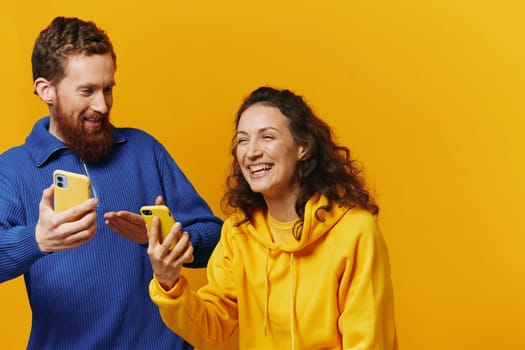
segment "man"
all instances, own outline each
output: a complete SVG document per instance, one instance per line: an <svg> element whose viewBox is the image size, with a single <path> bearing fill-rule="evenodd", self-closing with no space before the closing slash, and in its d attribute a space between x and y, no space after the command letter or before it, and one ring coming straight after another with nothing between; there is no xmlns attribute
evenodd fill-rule
<svg viewBox="0 0 525 350"><path fill-rule="evenodd" d="M93 23L74 18L57 17L37 38L32 55L33 76L35 92L49 107L49 117L38 120L23 145L10 149L0 156L0 281L9 280L23 274L32 311L32 327L27 349L191 349L191 346L164 326L156 308L149 298L147 286L153 274L147 254L147 232L144 221L137 213L142 205L165 202L190 236L195 258L191 267L204 267L218 239L222 223L198 194L163 146L154 138L140 130L129 128L116 128L110 123L109 116L113 101L112 96L116 59L112 44L106 34ZM62 212L53 211L52 172L57 169L89 175L93 198Z"/></svg>

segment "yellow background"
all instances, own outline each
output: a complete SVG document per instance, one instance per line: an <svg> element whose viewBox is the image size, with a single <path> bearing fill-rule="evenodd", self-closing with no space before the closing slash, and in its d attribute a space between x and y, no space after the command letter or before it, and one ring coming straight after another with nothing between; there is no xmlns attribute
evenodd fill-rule
<svg viewBox="0 0 525 350"><path fill-rule="evenodd" d="M35 120L48 112L32 91L30 56L35 37L56 15L77 16L95 21L109 33L118 55L117 85L112 118L116 125L144 128L163 142L217 214L229 157L228 150L234 114L242 98L257 86L266 84L289 88L304 95L321 117L333 126L339 141L351 147L356 158L366 166L366 175L381 204L380 223L390 251L395 291L397 326L402 350L525 349L525 260L525 233L523 219L524 181L525 2L518 0L400 0L356 1L352 0L182 1L73 1L5 1L0 14L1 66L0 98L2 110L0 152L23 142ZM29 331L31 317L21 278L0 285L0 347L7 349L24 349ZM191 273L195 287L203 282L203 271Z"/></svg>

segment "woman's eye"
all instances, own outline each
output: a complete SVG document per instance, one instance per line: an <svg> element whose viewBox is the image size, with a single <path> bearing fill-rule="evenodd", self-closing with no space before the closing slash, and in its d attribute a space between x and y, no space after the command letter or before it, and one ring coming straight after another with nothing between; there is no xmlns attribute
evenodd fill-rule
<svg viewBox="0 0 525 350"><path fill-rule="evenodd" d="M241 145L246 143L247 141L247 139L241 138L243 139L238 139L237 142L238 145Z"/></svg>

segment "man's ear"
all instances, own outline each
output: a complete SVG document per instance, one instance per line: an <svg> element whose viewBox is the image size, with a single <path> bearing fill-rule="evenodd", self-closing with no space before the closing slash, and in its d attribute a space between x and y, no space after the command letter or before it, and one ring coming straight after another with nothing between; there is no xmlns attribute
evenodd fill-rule
<svg viewBox="0 0 525 350"><path fill-rule="evenodd" d="M34 81L34 87L36 92L43 102L44 102L49 105L53 105L54 104L55 96L55 88L47 79L40 77Z"/></svg>

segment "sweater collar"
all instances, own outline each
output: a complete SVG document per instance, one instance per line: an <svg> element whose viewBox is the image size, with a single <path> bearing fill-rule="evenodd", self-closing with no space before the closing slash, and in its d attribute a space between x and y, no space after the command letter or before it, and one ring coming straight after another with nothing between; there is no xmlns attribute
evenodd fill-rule
<svg viewBox="0 0 525 350"><path fill-rule="evenodd" d="M68 149L67 145L66 145L48 131L49 129L50 119L49 116L41 119L36 122L31 132L26 139L26 145L31 156L37 167L42 166L51 158L62 150ZM126 141L125 137L117 128L113 127L113 143L122 143Z"/></svg>

